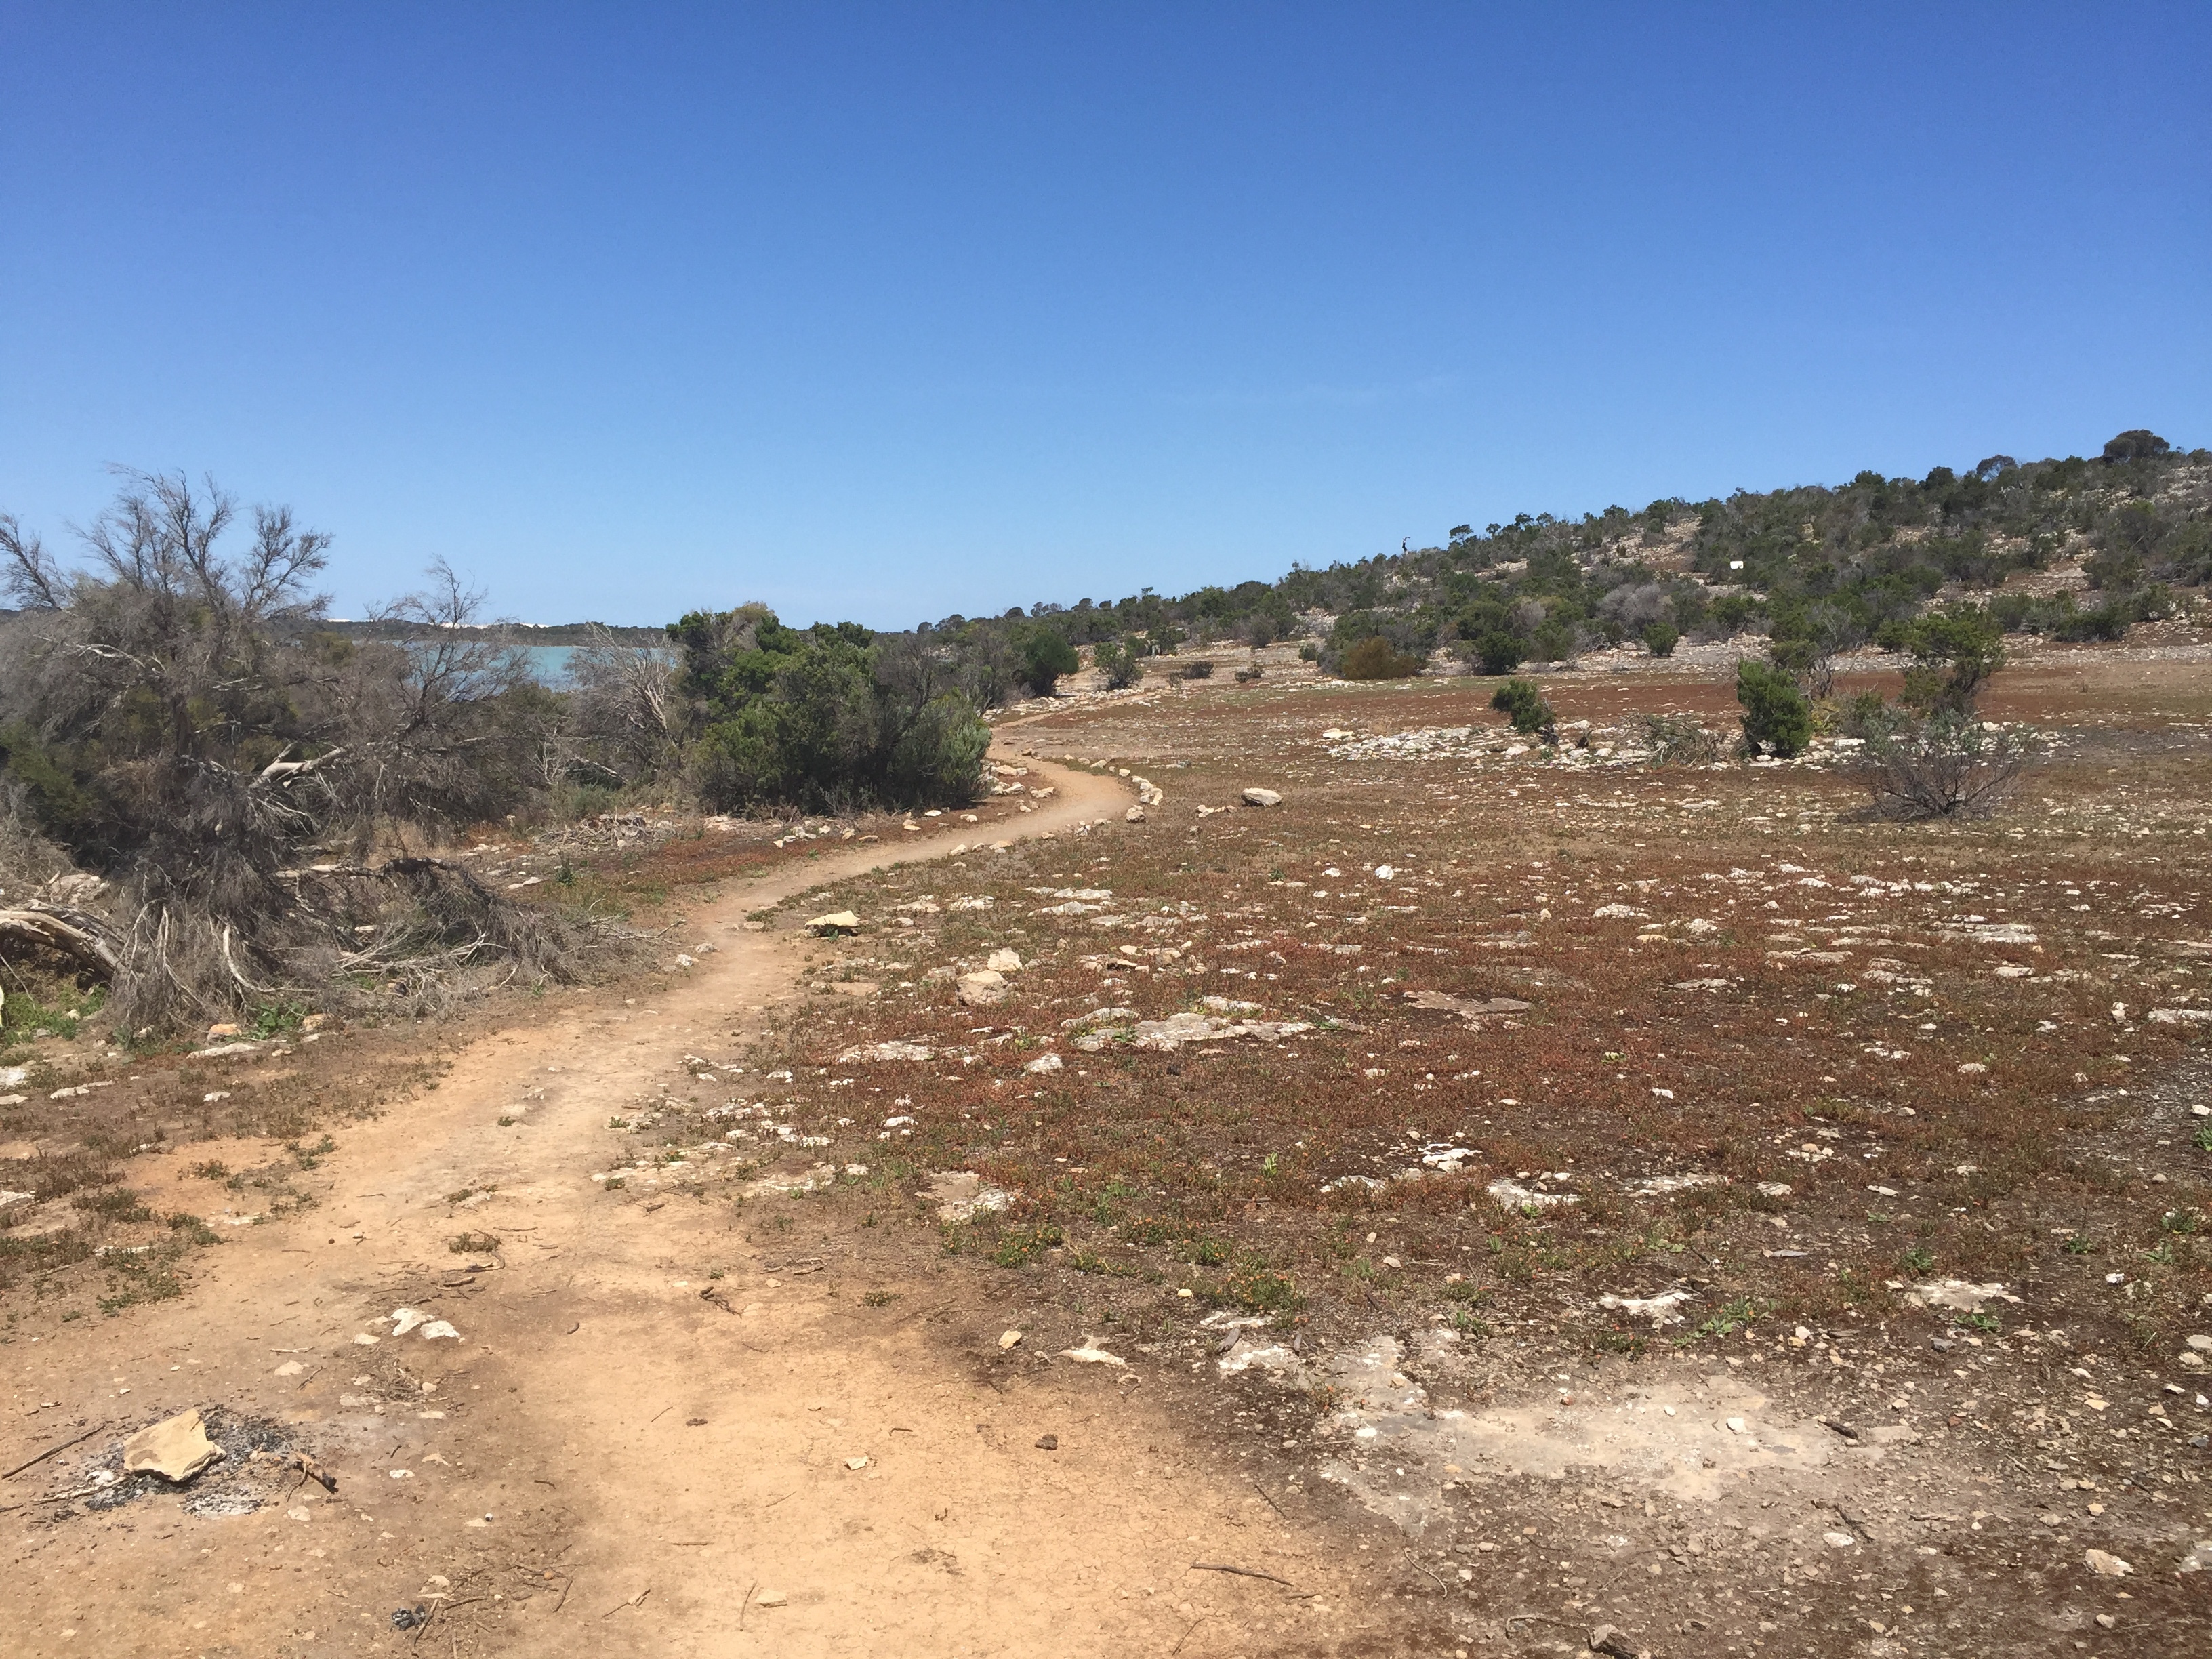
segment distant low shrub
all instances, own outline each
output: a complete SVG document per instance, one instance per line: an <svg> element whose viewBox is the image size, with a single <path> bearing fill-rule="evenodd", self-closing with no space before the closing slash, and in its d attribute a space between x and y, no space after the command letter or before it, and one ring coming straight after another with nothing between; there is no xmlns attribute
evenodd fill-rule
<svg viewBox="0 0 2212 1659"><path fill-rule="evenodd" d="M1510 678L1498 689L1492 698L1492 707L1507 716L1515 731L1525 736L1547 731L1556 725L1554 712L1532 683L1518 678Z"/></svg>
<svg viewBox="0 0 2212 1659"><path fill-rule="evenodd" d="M1526 658L1527 649L1517 635L1501 629L1483 634L1474 641L1474 653L1485 675L1509 675L1514 672Z"/></svg>
<svg viewBox="0 0 2212 1659"><path fill-rule="evenodd" d="M1954 605L1943 611L1926 613L1904 629L1903 644L1917 660L1906 672L1902 702L1919 713L1971 713L1985 683L2005 664L2002 621L1982 606Z"/></svg>
<svg viewBox="0 0 2212 1659"><path fill-rule="evenodd" d="M1127 689L1142 678L1146 670L1139 649L1127 640L1102 641L1096 648L1095 664L1110 690Z"/></svg>
<svg viewBox="0 0 2212 1659"><path fill-rule="evenodd" d="M1653 763L1662 765L1705 763L1719 758L1720 740L1691 716L1644 713L1637 717L1644 743L1650 750Z"/></svg>
<svg viewBox="0 0 2212 1659"><path fill-rule="evenodd" d="M1187 680L1210 679L1213 675L1215 665L1212 660L1202 659L1188 664L1180 671L1182 678Z"/></svg>
<svg viewBox="0 0 2212 1659"><path fill-rule="evenodd" d="M2041 748L2035 734L2022 728L1990 726L1967 714L1943 709L1919 723L1902 722L1869 736L1865 755L1869 784L1877 808L1888 816L1907 818L1983 817L2002 806Z"/></svg>
<svg viewBox="0 0 2212 1659"><path fill-rule="evenodd" d="M1641 636L1643 641L1654 658L1667 658L1671 656L1680 636L1680 630L1670 623L1662 620L1653 623L1645 628Z"/></svg>
<svg viewBox="0 0 2212 1659"><path fill-rule="evenodd" d="M1892 731L1900 716L1879 693L1863 690L1837 704L1831 705L1833 730L1838 734L1863 740Z"/></svg>
<svg viewBox="0 0 2212 1659"><path fill-rule="evenodd" d="M1810 741L1813 726L1811 703L1788 673L1772 664L1747 658L1738 664L1736 695L1743 711L1741 720L1745 746L1753 754L1770 754L1786 758L1801 753Z"/></svg>
<svg viewBox="0 0 2212 1659"><path fill-rule="evenodd" d="M1711 603L1709 614L1712 623L1723 637L1731 637L1744 631L1761 607L1759 601L1752 596L1741 593L1725 594Z"/></svg>
<svg viewBox="0 0 2212 1659"><path fill-rule="evenodd" d="M1536 628L1531 638L1531 646L1537 659L1547 662L1569 661L1575 654L1577 635L1575 628L1563 618L1555 616L1548 618Z"/></svg>
<svg viewBox="0 0 2212 1659"><path fill-rule="evenodd" d="M1413 678L1424 665L1421 658L1400 653L1380 635L1366 637L1345 653L1340 672L1344 679L1374 681Z"/></svg>
<svg viewBox="0 0 2212 1659"><path fill-rule="evenodd" d="M1315 641L1309 641L1300 645L1298 652L1299 660L1310 663L1317 661L1322 654L1320 646Z"/></svg>

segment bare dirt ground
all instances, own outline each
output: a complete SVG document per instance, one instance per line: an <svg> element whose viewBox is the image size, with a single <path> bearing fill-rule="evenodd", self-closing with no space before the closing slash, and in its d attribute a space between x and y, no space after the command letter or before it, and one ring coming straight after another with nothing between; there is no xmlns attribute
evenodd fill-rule
<svg viewBox="0 0 2212 1659"><path fill-rule="evenodd" d="M248 1514L200 1513L168 1493L100 1510L33 1504L10 1515L9 1651L27 1654L319 1654L410 1650L526 1652L1027 1653L1060 1650L1073 1632L1107 1650L1167 1650L1197 1621L1331 1650L1366 1620L1343 1601L1357 1576L1311 1529L1282 1522L1224 1457L1189 1449L1137 1369L1060 1362L1011 1382L975 1375L906 1320L860 1318L830 1238L748 1239L726 1210L687 1201L611 1204L590 1179L610 1117L692 1053L721 1054L793 990L789 939L742 927L744 913L842 872L819 863L736 893L696 923L720 950L649 1007L471 1048L419 1101L350 1133L313 1212L278 1225L241 1228L185 1297L13 1343L11 1395L66 1426L106 1425L27 1475L52 1486L118 1462L108 1441L173 1408L215 1408L269 1425L283 1449L308 1449L338 1480L334 1495L274 1468L251 1496L283 1498ZM1025 830L1062 830L1126 805L1124 790L1075 774ZM451 1322L459 1340L392 1334L392 1312L410 1305ZM1270 1579L1188 1569L1209 1557L1297 1583L1294 1602ZM141 1179L158 1201L190 1180L181 1166ZM497 1271L469 1271L493 1250L448 1248L469 1233L499 1249ZM427 1628L394 1629L392 1613L421 1607ZM9 1436L10 1467L44 1436ZM878 855L838 854L854 871Z"/></svg>
<svg viewBox="0 0 2212 1659"><path fill-rule="evenodd" d="M2048 652L1999 680L1990 708L2052 731L2054 753L2012 812L1980 826L1878 823L1833 750L1798 767L1651 768L1615 754L1607 732L1638 709L1724 717L1726 682L1668 671L1545 677L1547 694L1594 746L1554 757L1500 736L1482 684L1160 687L1088 701L1001 731L1000 757L1060 791L1025 817L950 822L915 850L811 841L715 866L683 927L690 967L469 1025L466 1042L342 1031L283 1061L207 1062L206 1092L268 1091L254 1135L131 1154L131 1200L221 1237L178 1260L179 1295L142 1293L158 1224L103 1198L110 1297L41 1292L6 1316L10 1414L0 1494L9 1543L9 1651L174 1654L400 1652L1413 1654L1904 1654L2200 1652L2212 1563L2205 1382L2204 1047L2209 693L2191 665ZM194 1406L231 1455L181 1492L117 1472L126 1432ZM807 916L851 907L856 936L808 939ZM964 834L1027 836L1007 852L952 853ZM285 1465L301 1451L337 1476L330 1494ZM194 1074L148 1112L185 1115ZM380 1115L337 1115L374 1081Z"/></svg>

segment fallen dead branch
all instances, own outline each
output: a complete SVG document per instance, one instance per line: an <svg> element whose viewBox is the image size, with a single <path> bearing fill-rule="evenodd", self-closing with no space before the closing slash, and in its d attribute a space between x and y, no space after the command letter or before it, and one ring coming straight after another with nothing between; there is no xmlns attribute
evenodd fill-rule
<svg viewBox="0 0 2212 1659"><path fill-rule="evenodd" d="M35 902L0 911L0 940L20 939L43 951L63 957L80 971L111 984L122 965L124 939L104 918L77 908Z"/></svg>
<svg viewBox="0 0 2212 1659"><path fill-rule="evenodd" d="M1290 1582L1274 1575L1232 1565L1193 1562L1188 1570L1214 1571L1264 1580L1279 1584L1287 1589L1296 1589Z"/></svg>
<svg viewBox="0 0 2212 1659"><path fill-rule="evenodd" d="M103 1424L87 1430L68 1440L61 1442L0 1474L0 1480L11 1479L62 1451L78 1444L100 1432L106 1426Z"/></svg>

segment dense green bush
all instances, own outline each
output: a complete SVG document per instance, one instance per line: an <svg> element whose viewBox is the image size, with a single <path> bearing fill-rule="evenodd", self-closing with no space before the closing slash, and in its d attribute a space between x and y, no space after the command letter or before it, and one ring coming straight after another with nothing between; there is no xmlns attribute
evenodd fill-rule
<svg viewBox="0 0 2212 1659"><path fill-rule="evenodd" d="M720 811L742 811L770 805L827 811L872 805L905 806L956 804L973 798L989 736L969 694L955 684L943 654L907 635L884 643L853 623L789 629L763 605L747 605L726 613L690 612L668 630L681 653L680 690L694 704L697 734L685 753L686 771L703 805Z"/></svg>
<svg viewBox="0 0 2212 1659"><path fill-rule="evenodd" d="M2006 660L2002 627L1996 617L1979 606L1957 605L1922 616L1901 632L1904 647L1917 660L1907 672L1902 701L1906 706L1924 714L1940 710L1957 714L1971 713L1984 684Z"/></svg>
<svg viewBox="0 0 2212 1659"><path fill-rule="evenodd" d="M1076 672L1080 665L1078 652L1059 629L1045 624L1031 624L1016 634L1015 642L1021 657L1024 680L1034 696L1048 696L1054 694L1060 678Z"/></svg>
<svg viewBox="0 0 2212 1659"><path fill-rule="evenodd" d="M1526 655L1526 649L1519 637L1509 630L1498 629L1485 633L1475 641L1474 654L1482 672L1492 676L1510 674L1520 666Z"/></svg>
<svg viewBox="0 0 2212 1659"><path fill-rule="evenodd" d="M1490 702L1492 708L1506 714L1514 730L1525 736L1548 732L1556 726L1556 718L1550 706L1533 684L1524 679L1510 678L1496 690Z"/></svg>
<svg viewBox="0 0 2212 1659"><path fill-rule="evenodd" d="M1789 673L1771 663L1747 658L1738 665L1736 696L1742 710L1741 721L1746 747L1753 754L1767 753L1786 758L1802 752L1811 740L1813 724L1811 703Z"/></svg>
<svg viewBox="0 0 2212 1659"><path fill-rule="evenodd" d="M1363 639L1343 655L1339 672L1342 678L1352 680L1375 681L1410 678L1419 673L1425 664L1421 657L1397 653L1385 637L1376 634Z"/></svg>

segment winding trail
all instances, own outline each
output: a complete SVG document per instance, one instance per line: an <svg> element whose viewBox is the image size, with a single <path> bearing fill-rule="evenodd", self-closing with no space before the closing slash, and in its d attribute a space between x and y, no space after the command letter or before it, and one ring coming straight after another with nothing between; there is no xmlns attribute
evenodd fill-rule
<svg viewBox="0 0 2212 1659"><path fill-rule="evenodd" d="M435 1090L343 1133L318 1210L240 1233L199 1259L188 1297L11 1346L12 1393L126 1426L211 1404L297 1425L338 1478L337 1493L234 1516L195 1516L167 1496L48 1526L37 1505L5 1515L9 1654L331 1655L380 1652L690 1655L1250 1654L1362 1648L1359 1612L1340 1608L1353 1575L1327 1540L1283 1518L1237 1470L1233 1449L1194 1444L1139 1379L1063 1361L1005 1382L927 1332L949 1297L909 1284L904 1318L829 1295L836 1238L748 1243L726 1205L611 1200L588 1177L606 1153L606 1119L675 1076L686 1054L729 1053L732 1029L796 993L789 933L745 932L748 911L933 851L842 851L726 890L690 924L719 951L634 1012L598 1004L573 1020L489 1036L465 1049ZM1048 778L1059 795L1005 831L1028 837L1121 811L1126 798L1114 781L1007 755ZM463 1340L358 1340L401 1304L452 1320ZM503 1268L465 1276L448 1242L465 1227L502 1237ZM1296 1583L1303 1598L1264 1578L1190 1570L1193 1561L1230 1562ZM394 1630L393 1610L435 1607L426 1630ZM10 1431L0 1452L9 1467L42 1443ZM526 1086L545 1090L508 1127Z"/></svg>

